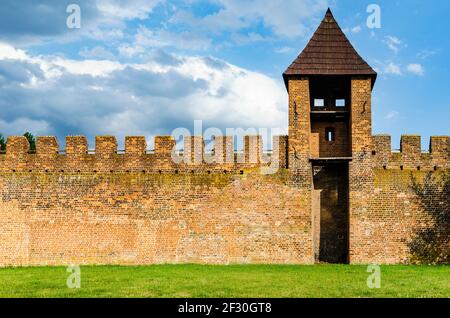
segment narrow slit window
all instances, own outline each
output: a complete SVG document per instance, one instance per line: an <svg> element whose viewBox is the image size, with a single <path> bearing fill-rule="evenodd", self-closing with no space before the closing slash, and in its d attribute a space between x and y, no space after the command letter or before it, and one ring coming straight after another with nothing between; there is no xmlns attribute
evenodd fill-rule
<svg viewBox="0 0 450 318"><path fill-rule="evenodd" d="M325 106L325 102L324 99L314 99L314 107L323 107Z"/></svg>
<svg viewBox="0 0 450 318"><path fill-rule="evenodd" d="M326 141L331 142L335 141L335 132L334 128L326 128L325 137Z"/></svg>
<svg viewBox="0 0 450 318"><path fill-rule="evenodd" d="M336 99L335 104L336 107L346 107L346 100L344 99Z"/></svg>

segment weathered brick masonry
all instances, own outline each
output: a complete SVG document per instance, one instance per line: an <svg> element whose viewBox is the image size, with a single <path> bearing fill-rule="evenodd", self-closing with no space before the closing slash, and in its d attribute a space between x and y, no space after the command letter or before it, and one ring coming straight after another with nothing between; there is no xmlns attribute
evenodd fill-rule
<svg viewBox="0 0 450 318"><path fill-rule="evenodd" d="M168 137L157 137L155 153L146 154L145 140L141 138L127 138L125 154L117 154L115 138L109 137L97 137L96 154L87 154L86 139L79 137L68 137L66 154L59 154L55 139L50 137L38 137L36 154L27 153L27 140L22 137L8 138L7 154L1 156L0 189L1 210L0 255L1 265L13 265L110 263L131 264L194 262L207 263L309 263L313 260L310 242L309 205L305 193L290 184L288 171L282 167L276 174L263 175L257 167L264 165L245 163L204 164L186 163L173 164L167 157L171 155L173 140ZM252 157L252 153L262 149L256 142L253 149L247 146L243 157ZM286 144L281 138L280 148L286 149Z"/></svg>
<svg viewBox="0 0 450 318"><path fill-rule="evenodd" d="M124 151L118 151L116 138L108 136L96 137L95 150L89 150L86 138L81 136L67 137L65 151L60 150L55 137L37 137L36 152L30 152L26 137L9 137L6 150L0 151L0 266L21 265L201 263L227 264L232 263L283 263L308 264L316 262L355 263L408 263L414 259L415 241L420 233L427 233L426 239L446 254L450 255L450 244L448 236L425 230L438 228L448 223L449 207L442 195L442 181L450 176L450 148L448 136L431 137L430 152L422 153L420 136L402 136L400 152L392 152L390 137L386 135L372 136L372 108L371 97L377 73L355 52L329 10L309 44L283 75L289 95L289 136L274 137L272 153L263 153L261 136L245 136L242 153L234 153L234 136L216 136L213 153L205 152L202 137L186 137L183 153L176 152L173 137L156 136L153 151L149 152L145 137L126 137ZM418 195L413 184L428 184L431 179L438 185ZM441 213L439 224L429 211Z"/></svg>

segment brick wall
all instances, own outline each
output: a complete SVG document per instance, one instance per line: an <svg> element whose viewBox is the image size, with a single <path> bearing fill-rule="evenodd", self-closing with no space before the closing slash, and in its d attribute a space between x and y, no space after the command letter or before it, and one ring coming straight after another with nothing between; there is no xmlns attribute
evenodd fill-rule
<svg viewBox="0 0 450 318"><path fill-rule="evenodd" d="M38 137L36 153L29 153L27 140L22 137L9 137L6 154L0 156L0 265L50 265L74 263L81 264L141 264L164 263L312 263L312 257L308 193L292 185L292 180L284 165L287 161L287 137L275 138L272 158L280 159L279 168L275 174L262 174L259 168L271 165L261 161L262 150L260 136L245 137L244 162L239 163L235 155L230 137L217 138L216 147L223 150L213 153L223 160L203 161L203 142L201 137L186 138L184 154L173 153L174 141L169 137L155 137L155 153L147 153L145 137L127 137L125 141L125 153L118 153L116 138L107 136L96 138L95 153L89 152L86 137L67 137L67 150L60 153L55 137ZM174 155L184 160L175 164L172 159Z"/></svg>
<svg viewBox="0 0 450 318"><path fill-rule="evenodd" d="M116 153L116 143L113 137L97 138L96 153L88 152L85 137L68 137L66 153L59 153L56 140L50 137L38 138L36 153L28 153L28 143L22 136L8 139L7 153L0 156L0 265L91 264L138 264L194 262L203 263L313 263L320 239L320 218L313 215L321 201L311 186L313 180L303 178L302 173L309 177L311 163L297 166L300 171L282 168L275 174L264 176L258 168L267 165L262 163L226 163L174 164L171 158L174 141L168 137L157 137L155 143L155 153L146 153L146 142L142 137L126 138L126 153ZM372 136L373 149L354 159L349 168L354 170L348 174L355 184L350 184L349 238L351 263L408 263L411 259L411 247L418 232L436 225L411 188L413 178L423 183L429 172L436 178L445 177L449 169L449 137L431 137L429 153L420 152L420 138L406 136L402 138L402 153L391 152L390 136ZM282 137L276 144L281 150L277 154L282 162L287 162L287 137ZM225 158L231 141L225 138L218 155ZM437 194L431 191L425 198L431 201ZM434 242L450 248L448 240ZM332 185L322 184L323 188L333 190ZM256 141L255 153L262 152ZM436 208L449 206L435 202Z"/></svg>
<svg viewBox="0 0 450 318"><path fill-rule="evenodd" d="M410 263L414 258L412 249L421 232L428 229L436 229L443 225L436 223L429 213L423 208L422 204L438 199L436 193L431 192L426 196L425 201L417 196L412 187L412 180L416 179L419 184L423 184L428 173L432 173L432 178L440 179L450 177L442 170L437 172L393 169L374 169L374 187L367 195L368 199L367 214L361 217L351 219L352 233L352 263L380 263L387 264ZM450 255L450 245L448 235L450 229L446 228L447 239L441 239L431 236L427 238L431 244L440 249L447 249L447 255ZM435 203L441 213L446 213L447 223L449 223L450 213L448 206L442 205L445 201ZM434 235L432 230L426 235ZM434 206L428 205L429 209Z"/></svg>
<svg viewBox="0 0 450 318"><path fill-rule="evenodd" d="M364 220L370 213L370 192L373 188L373 163L372 152L373 146L371 122L371 95L372 85L371 78L367 77L354 77L351 81L351 108L350 121L352 160L349 164L349 261L352 263L359 261L360 254L364 252L364 249L359 246L369 244L360 241L359 232L359 220Z"/></svg>
<svg viewBox="0 0 450 318"><path fill-rule="evenodd" d="M448 203L445 199L445 183L450 177L450 151L449 137L431 137L430 146L430 152L425 153L421 151L419 136L402 136L401 141L401 152L391 152L391 138L387 135L373 136L374 149L372 153L372 172L371 187L366 189L366 193L359 193L358 199L365 204L360 213L351 215L350 219L351 237L351 263L386 263L390 264L409 263L415 259L414 252L414 246L422 233L426 233L429 247L450 252L449 230L450 209ZM435 185L430 186L421 196L416 193L413 186L414 181L423 186L429 178ZM435 235L435 230L442 231L447 234L440 237ZM431 215L441 214L441 219L439 223ZM442 228L446 223L448 228Z"/></svg>
<svg viewBox="0 0 450 318"><path fill-rule="evenodd" d="M312 123L311 132L311 156L316 158L337 157L351 157L349 143L348 125L344 122L331 122L317 121ZM334 140L330 141L326 140L326 128L334 128Z"/></svg>
<svg viewBox="0 0 450 318"><path fill-rule="evenodd" d="M310 228L304 193L288 185L289 176L285 170L273 175L262 175L257 172L233 175L229 174L198 174L182 173L178 174L108 173L76 173L0 172L0 242L0 265L52 265L73 263L80 264L142 264L165 263L307 263L311 262L310 239Z"/></svg>
<svg viewBox="0 0 450 318"><path fill-rule="evenodd" d="M312 170L310 162L310 142L311 134L310 111L310 89L309 78L305 77L291 77L288 82L289 104L289 126L288 155L288 165L291 185L297 188L299 192L303 193L303 199L305 203L304 209L305 211L304 221L308 226L308 230L310 234L306 243L308 252L307 256L310 262L314 262L314 241L312 209Z"/></svg>

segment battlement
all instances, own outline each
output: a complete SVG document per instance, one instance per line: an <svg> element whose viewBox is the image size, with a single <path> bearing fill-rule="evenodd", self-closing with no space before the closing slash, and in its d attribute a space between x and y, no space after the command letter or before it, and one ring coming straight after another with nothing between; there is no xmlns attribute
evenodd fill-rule
<svg viewBox="0 0 450 318"><path fill-rule="evenodd" d="M450 140L449 136L434 136L430 138L429 152L422 152L421 147L421 136L413 135L403 135L401 138L400 152L392 151L391 140L391 136L387 135L375 135L373 138L374 150L373 154L375 166L387 169L430 169L434 170L439 169L448 169L450 166Z"/></svg>
<svg viewBox="0 0 450 318"><path fill-rule="evenodd" d="M234 149L234 136L221 136L215 137L213 151L205 152L205 143L202 136L189 136L184 138L184 150L176 151L176 143L172 136L156 136L154 142L154 150L148 150L146 138L142 136L126 136L125 141L125 151L119 151L117 140L114 136L97 136L95 140L95 150L89 150L88 142L85 136L72 136L66 137L66 150L60 150L56 137L36 137L36 151L31 153L28 141L24 136L12 136L7 139L6 151L2 152L0 156L0 171L5 172L126 172L142 172L157 173L170 172L175 173L190 172L203 172L240 173L244 169L260 167L287 168L287 136L273 136L273 151L263 152L262 136L244 136L243 151L238 153Z"/></svg>

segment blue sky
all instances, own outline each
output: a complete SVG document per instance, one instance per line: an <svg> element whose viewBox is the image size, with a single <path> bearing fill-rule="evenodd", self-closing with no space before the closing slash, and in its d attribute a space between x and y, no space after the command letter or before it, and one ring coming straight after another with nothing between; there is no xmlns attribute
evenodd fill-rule
<svg viewBox="0 0 450 318"><path fill-rule="evenodd" d="M192 128L194 119L202 119L206 127L278 128L285 133L287 128L287 98L281 74L304 47L322 19L327 7L331 8L337 20L359 53L379 74L374 90L373 109L373 132L392 134L394 148L399 148L400 134L422 134L423 149L427 148L430 135L448 135L450 113L449 38L446 33L450 26L447 15L450 10L450 2L445 0L428 2L419 0L388 1L312 0L193 0L181 1L147 0L125 1L121 0L69 1L52 0L22 1L5 0L0 3L0 133L7 135L20 134L27 130L39 135L56 135L63 146L65 135L84 134L92 141L95 135L108 134L116 135L120 142L125 135L146 135L151 144L151 135L168 134L177 127ZM79 5L81 12L81 29L68 29L66 7L71 3ZM369 29L366 24L368 5L373 3L381 7L381 29Z"/></svg>

